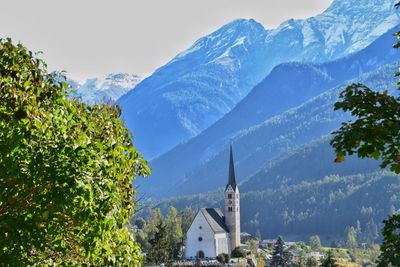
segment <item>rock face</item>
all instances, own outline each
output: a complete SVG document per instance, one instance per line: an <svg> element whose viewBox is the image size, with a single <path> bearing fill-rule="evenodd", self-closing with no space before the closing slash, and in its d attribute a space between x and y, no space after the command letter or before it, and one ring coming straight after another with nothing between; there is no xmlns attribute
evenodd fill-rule
<svg viewBox="0 0 400 267"><path fill-rule="evenodd" d="M399 17L394 7L395 0L386 1L370 0L336 0L326 11L319 15L305 20L289 20L274 30L265 30L262 25L253 20L237 20L198 40L193 46L179 54L168 63L157 70L149 77L136 86L134 90L121 97L118 102L122 107L126 125L135 135L135 144L147 159L151 159L196 135L211 125L232 109L257 84L278 64L293 61L321 62L336 59L364 48L382 34L399 23Z"/></svg>
<svg viewBox="0 0 400 267"><path fill-rule="evenodd" d="M110 74L104 77L88 79L81 85L74 84L72 87L75 88L76 95L82 99L82 101L90 105L95 103L108 102L114 102L123 95L131 90L140 82L141 78L138 76L125 73L117 73L115 74Z"/></svg>

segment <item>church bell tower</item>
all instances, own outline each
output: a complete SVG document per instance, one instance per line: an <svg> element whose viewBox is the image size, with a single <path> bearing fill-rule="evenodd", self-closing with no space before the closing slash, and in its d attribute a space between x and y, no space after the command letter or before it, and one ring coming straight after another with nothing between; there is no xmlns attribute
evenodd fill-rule
<svg viewBox="0 0 400 267"><path fill-rule="evenodd" d="M228 179L228 183L226 186L224 194L225 214L225 222L227 227L229 231L230 241L230 247L229 251L231 252L234 248L240 246L240 195L238 187L236 183L233 158L232 145L230 148L229 174Z"/></svg>

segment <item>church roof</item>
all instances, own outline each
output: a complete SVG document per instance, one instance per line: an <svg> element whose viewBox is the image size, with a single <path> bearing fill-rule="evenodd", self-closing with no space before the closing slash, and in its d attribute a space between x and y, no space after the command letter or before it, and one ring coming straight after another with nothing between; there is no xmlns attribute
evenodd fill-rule
<svg viewBox="0 0 400 267"><path fill-rule="evenodd" d="M236 180L235 175L234 164L233 157L232 146L230 146L230 153L229 170L228 183L225 190L228 189L229 184L231 186L233 190L236 190Z"/></svg>
<svg viewBox="0 0 400 267"><path fill-rule="evenodd" d="M229 232L225 223L225 218L222 212L219 208L201 208L200 210L206 219L208 223L214 232L215 233Z"/></svg>

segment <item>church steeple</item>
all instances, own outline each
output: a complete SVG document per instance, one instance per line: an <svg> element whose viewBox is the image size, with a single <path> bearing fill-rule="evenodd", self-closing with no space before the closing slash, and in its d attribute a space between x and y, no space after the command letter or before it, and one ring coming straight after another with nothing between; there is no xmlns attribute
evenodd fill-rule
<svg viewBox="0 0 400 267"><path fill-rule="evenodd" d="M225 210L225 222L227 227L229 231L230 242L229 253L236 247L240 246L240 196L239 189L236 183L232 146L230 146L229 172L228 181L224 194Z"/></svg>
<svg viewBox="0 0 400 267"><path fill-rule="evenodd" d="M230 153L229 170L228 183L226 187L226 189L227 189L229 185L235 190L236 188L236 182L234 166L233 156L232 145L230 147Z"/></svg>

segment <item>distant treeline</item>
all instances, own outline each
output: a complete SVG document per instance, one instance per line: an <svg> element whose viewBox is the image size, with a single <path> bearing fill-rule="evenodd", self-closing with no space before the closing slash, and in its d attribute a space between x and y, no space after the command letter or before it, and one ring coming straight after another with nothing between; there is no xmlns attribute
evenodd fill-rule
<svg viewBox="0 0 400 267"><path fill-rule="evenodd" d="M264 239L276 238L279 234L285 236L287 240L307 240L311 236L317 234L328 245L338 245L346 243L346 239L350 228L358 228L358 243L372 243L380 240L380 234L381 222L389 215L400 211L400 176L395 175L388 172L377 172L369 174L361 174L344 177L332 175L316 181L302 182L298 184L284 185L277 188L260 191L245 192L241 194L241 221L242 231L261 236ZM190 207L194 211L201 207L223 207L223 192L212 192L212 193L165 199L152 205L160 208L164 213L171 205L180 210ZM147 211L142 211L141 215L146 216Z"/></svg>

